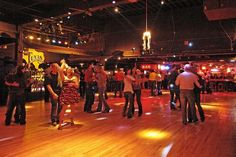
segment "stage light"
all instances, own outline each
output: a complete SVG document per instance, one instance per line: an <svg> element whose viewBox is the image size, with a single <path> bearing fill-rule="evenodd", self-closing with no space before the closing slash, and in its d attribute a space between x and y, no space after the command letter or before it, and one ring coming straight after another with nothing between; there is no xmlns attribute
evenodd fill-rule
<svg viewBox="0 0 236 157"><path fill-rule="evenodd" d="M53 38L52 43L56 43L56 40L54 39Z"/></svg>
<svg viewBox="0 0 236 157"><path fill-rule="evenodd" d="M71 15L71 12L68 12L68 15Z"/></svg>
<svg viewBox="0 0 236 157"><path fill-rule="evenodd" d="M162 0L161 3L163 6L164 2L164 1Z"/></svg>
<svg viewBox="0 0 236 157"><path fill-rule="evenodd" d="M106 63L107 59L107 58L105 58L104 60Z"/></svg>
<svg viewBox="0 0 236 157"><path fill-rule="evenodd" d="M37 37L37 40L40 41L41 39L41 37Z"/></svg>
<svg viewBox="0 0 236 157"><path fill-rule="evenodd" d="M121 60L121 57L118 57L118 60Z"/></svg>
<svg viewBox="0 0 236 157"><path fill-rule="evenodd" d="M119 13L119 8L117 6L115 9L114 7L114 12Z"/></svg>
<svg viewBox="0 0 236 157"><path fill-rule="evenodd" d="M117 1L113 0L112 3L115 4L116 2Z"/></svg>
<svg viewBox="0 0 236 157"><path fill-rule="evenodd" d="M143 34L143 50L146 51L150 50L151 38L151 33L150 32L146 30Z"/></svg>
<svg viewBox="0 0 236 157"><path fill-rule="evenodd" d="M70 19L70 16L67 16L67 19Z"/></svg>
<svg viewBox="0 0 236 157"><path fill-rule="evenodd" d="M219 72L219 69L215 68L211 69L211 72Z"/></svg>
<svg viewBox="0 0 236 157"><path fill-rule="evenodd" d="M176 56L177 55L173 55L174 59Z"/></svg>
<svg viewBox="0 0 236 157"><path fill-rule="evenodd" d="M59 41L58 40L58 44L61 44L63 42Z"/></svg>
<svg viewBox="0 0 236 157"><path fill-rule="evenodd" d="M71 113L71 109L66 109L65 113L66 112L67 113Z"/></svg>
<svg viewBox="0 0 236 157"><path fill-rule="evenodd" d="M188 46L191 47L193 46L193 43L191 42L189 42Z"/></svg>
<svg viewBox="0 0 236 157"><path fill-rule="evenodd" d="M75 45L78 45L80 43L77 41L76 40Z"/></svg>
<svg viewBox="0 0 236 157"><path fill-rule="evenodd" d="M36 19L33 21L37 22L40 20Z"/></svg>
<svg viewBox="0 0 236 157"><path fill-rule="evenodd" d="M34 38L34 36L30 35L29 38L31 40L35 39Z"/></svg>
<svg viewBox="0 0 236 157"><path fill-rule="evenodd" d="M64 44L67 45L68 45L68 42L65 41Z"/></svg>
<svg viewBox="0 0 236 157"><path fill-rule="evenodd" d="M49 42L50 42L50 39L47 39L44 41Z"/></svg>

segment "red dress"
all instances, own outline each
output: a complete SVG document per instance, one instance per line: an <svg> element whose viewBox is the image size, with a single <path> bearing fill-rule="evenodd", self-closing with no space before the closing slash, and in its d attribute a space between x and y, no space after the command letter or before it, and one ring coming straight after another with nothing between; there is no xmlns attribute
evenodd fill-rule
<svg viewBox="0 0 236 157"><path fill-rule="evenodd" d="M73 77L71 78L73 79L69 79L67 78L63 83L63 85L61 93L59 99L60 105L71 105L75 103L78 103L79 102L79 98L78 89L73 86L74 87L72 87L67 84L72 83L74 82Z"/></svg>

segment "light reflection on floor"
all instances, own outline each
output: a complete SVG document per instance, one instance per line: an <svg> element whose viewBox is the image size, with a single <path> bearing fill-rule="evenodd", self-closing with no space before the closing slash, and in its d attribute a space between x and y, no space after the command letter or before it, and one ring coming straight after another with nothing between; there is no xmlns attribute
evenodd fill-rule
<svg viewBox="0 0 236 157"><path fill-rule="evenodd" d="M99 117L101 118L97 118L95 119L99 121L103 120L107 120L109 118L105 117Z"/></svg>
<svg viewBox="0 0 236 157"><path fill-rule="evenodd" d="M153 140L160 140L168 137L169 135L170 134L164 131L162 131L155 129L146 129L144 130L143 130L139 132L138 133L139 137Z"/></svg>
<svg viewBox="0 0 236 157"><path fill-rule="evenodd" d="M170 152L171 149L173 145L173 143L170 144L163 149L162 152L161 157L167 157L169 152Z"/></svg>

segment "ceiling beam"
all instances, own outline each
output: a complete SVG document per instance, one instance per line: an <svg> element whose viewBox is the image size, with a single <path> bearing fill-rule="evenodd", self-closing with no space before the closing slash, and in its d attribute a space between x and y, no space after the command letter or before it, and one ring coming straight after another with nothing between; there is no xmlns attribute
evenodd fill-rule
<svg viewBox="0 0 236 157"><path fill-rule="evenodd" d="M83 10L78 8L73 8L74 12L70 12L72 13L69 15L68 14L68 13L63 14L55 17L53 18L56 19L63 18L69 16L72 16L85 13L90 12L90 13L95 12L99 10L102 10L107 8L112 7L118 6L124 4L131 3L133 3L128 0L121 0L119 1L118 1L114 4L110 2L105 4L100 5L89 8L87 10ZM31 23L27 23L22 25L23 27L28 26L36 23L34 22L29 22ZM46 19L41 20L41 22L51 21L53 19L49 18L44 18ZM138 0L137 1L138 3Z"/></svg>
<svg viewBox="0 0 236 157"><path fill-rule="evenodd" d="M41 11L31 8L30 8L27 6L18 5L14 3L3 1L5 0L0 0L0 2L4 4L4 3L9 6L10 6L11 10L7 10L10 12L17 12L19 10L26 9L34 12L41 13Z"/></svg>

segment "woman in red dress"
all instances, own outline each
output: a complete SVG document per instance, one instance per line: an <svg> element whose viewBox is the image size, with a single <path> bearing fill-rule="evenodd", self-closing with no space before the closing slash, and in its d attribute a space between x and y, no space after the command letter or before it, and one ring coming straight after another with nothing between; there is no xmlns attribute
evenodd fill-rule
<svg viewBox="0 0 236 157"><path fill-rule="evenodd" d="M58 129L62 129L62 126L64 115L68 110L69 115L70 113L71 125L75 124L73 119L74 115L74 108L75 104L79 102L78 86L79 84L78 78L74 75L73 69L71 67L67 67L65 76L63 72L59 73L63 76L61 76L62 80L62 90L59 99L60 104L62 107L62 109L59 115L59 125ZM63 65L62 66L63 68Z"/></svg>

